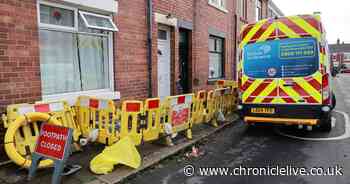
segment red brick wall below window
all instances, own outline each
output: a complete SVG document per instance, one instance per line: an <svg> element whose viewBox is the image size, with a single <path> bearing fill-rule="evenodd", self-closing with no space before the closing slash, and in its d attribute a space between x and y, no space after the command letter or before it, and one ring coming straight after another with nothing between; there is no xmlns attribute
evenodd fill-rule
<svg viewBox="0 0 350 184"><path fill-rule="evenodd" d="M4 111L6 106L10 104L17 103L32 102L41 98L40 66L39 57L38 28L37 19L36 0L13 0L9 1L0 1L0 113Z"/></svg>

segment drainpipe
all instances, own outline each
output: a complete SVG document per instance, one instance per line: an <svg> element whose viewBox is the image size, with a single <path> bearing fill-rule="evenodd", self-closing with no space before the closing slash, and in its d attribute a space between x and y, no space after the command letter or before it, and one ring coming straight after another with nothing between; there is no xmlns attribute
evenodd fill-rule
<svg viewBox="0 0 350 184"><path fill-rule="evenodd" d="M148 30L147 39L147 54L148 80L148 97L152 97L152 31L152 26L153 22L152 21L153 9L153 5L152 0L147 0L147 26Z"/></svg>
<svg viewBox="0 0 350 184"><path fill-rule="evenodd" d="M233 31L234 43L234 50L233 54L234 58L233 61L234 61L232 74L232 78L233 80L237 80L237 62L238 64L237 57L237 53L238 55L237 50L238 52L237 46L238 42L237 41L237 29L238 23L237 25L238 17L236 13L234 15L234 23L233 27L234 33Z"/></svg>

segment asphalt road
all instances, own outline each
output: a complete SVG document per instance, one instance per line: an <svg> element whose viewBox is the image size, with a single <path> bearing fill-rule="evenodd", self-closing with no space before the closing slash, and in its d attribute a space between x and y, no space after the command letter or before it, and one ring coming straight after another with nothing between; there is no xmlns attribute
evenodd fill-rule
<svg viewBox="0 0 350 184"><path fill-rule="evenodd" d="M334 121L334 128L329 134L320 132L316 130L311 132L304 130L293 129L281 127L263 126L248 127L242 122L236 122L231 126L205 140L202 144L198 145L200 151L204 152L204 155L194 158L188 158L182 153L170 159L164 161L155 167L144 172L125 182L126 183L148 183L175 184L184 183L188 184L225 183L252 184L257 183L262 184L266 183L271 184L301 183L302 184L350 184L350 137L350 125L347 117L350 112L350 74L342 74L333 81L336 87L337 107L333 113ZM220 170L215 176L205 176L204 169L210 167L223 167L228 169L227 176L223 176L225 172L220 173ZM260 172L263 174L267 172L267 167L274 168L278 166L281 171L277 177L275 170L271 171L269 176L254 176ZM240 166L245 168L246 174L249 166L250 168L250 176L237 176L238 173L244 174L244 169L238 170ZM304 176L297 174L291 172L300 172L305 169ZM334 168L337 167L339 172L330 169L327 176L327 168ZM188 172L190 176L186 176L184 172L184 167L186 167ZM285 176L286 174L289 170L289 176ZM317 174L320 176L312 176L312 174ZM287 171L282 171L283 166Z"/></svg>

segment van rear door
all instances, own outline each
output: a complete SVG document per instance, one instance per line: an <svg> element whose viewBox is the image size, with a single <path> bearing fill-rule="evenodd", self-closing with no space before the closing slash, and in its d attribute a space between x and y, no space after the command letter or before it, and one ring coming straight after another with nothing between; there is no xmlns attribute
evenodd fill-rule
<svg viewBox="0 0 350 184"><path fill-rule="evenodd" d="M303 38L287 38L247 44L243 49L244 57L243 55L242 96L242 103L248 103L297 104L322 104L321 88L322 78L319 63L319 52L316 39L312 37L305 37Z"/></svg>

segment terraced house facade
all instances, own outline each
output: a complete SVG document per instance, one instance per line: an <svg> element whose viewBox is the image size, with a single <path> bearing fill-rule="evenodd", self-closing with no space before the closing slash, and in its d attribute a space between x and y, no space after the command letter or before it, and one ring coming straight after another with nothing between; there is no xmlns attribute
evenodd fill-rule
<svg viewBox="0 0 350 184"><path fill-rule="evenodd" d="M234 79L239 30L242 24L256 20L257 0L251 0L106 0L102 1L92 0L1 0L0 4L0 112L4 112L7 105L18 103L27 103L43 100L53 100L64 99L73 104L78 95L89 95L114 99L141 99L152 96L165 96L211 88L217 79ZM262 0L263 5L269 1Z"/></svg>

